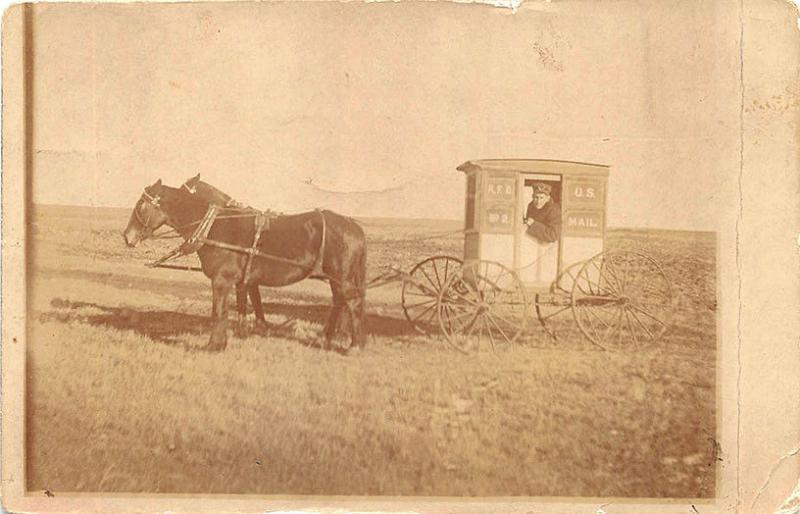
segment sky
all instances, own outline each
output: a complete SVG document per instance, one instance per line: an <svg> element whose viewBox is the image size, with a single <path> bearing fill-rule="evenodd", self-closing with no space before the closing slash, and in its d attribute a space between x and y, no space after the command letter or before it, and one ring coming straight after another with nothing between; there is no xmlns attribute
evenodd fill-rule
<svg viewBox="0 0 800 514"><path fill-rule="evenodd" d="M284 3L37 5L34 10L34 133L33 196L36 203L132 207L143 187L159 178L174 186L195 174L247 204L291 213L320 206L355 216L463 219L465 177L454 168L468 160L491 158L561 159L609 165L608 225L714 231L726 199L718 194L739 166L738 12L719 3L622 2L601 2L590 12L573 2L525 3L516 12L487 6L443 3Z"/></svg>

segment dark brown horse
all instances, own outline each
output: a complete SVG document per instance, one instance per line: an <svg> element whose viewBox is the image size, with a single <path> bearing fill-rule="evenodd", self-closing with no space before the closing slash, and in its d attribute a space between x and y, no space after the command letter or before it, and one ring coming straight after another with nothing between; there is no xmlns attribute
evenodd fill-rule
<svg viewBox="0 0 800 514"><path fill-rule="evenodd" d="M227 342L228 297L235 286L241 283L239 297L260 285L276 287L292 284L308 278L317 278L329 281L333 297L333 305L324 329L325 346L329 348L342 310L346 310L350 321L351 347L362 347L365 341L363 327L366 266L366 245L363 229L353 220L330 211L314 211L293 215L283 215L272 218L260 237L256 251L271 258L254 255L247 274L248 253L234 248L249 249L253 244L256 232L254 210L222 209L207 234L207 239L228 247L205 244L197 250L203 273L212 280L214 326L207 349L223 350ZM156 229L166 224L174 229L186 240L190 239L205 216L212 202L184 188L173 188L163 185L160 180L145 189L135 206L123 235L128 246L134 246L152 235Z"/></svg>

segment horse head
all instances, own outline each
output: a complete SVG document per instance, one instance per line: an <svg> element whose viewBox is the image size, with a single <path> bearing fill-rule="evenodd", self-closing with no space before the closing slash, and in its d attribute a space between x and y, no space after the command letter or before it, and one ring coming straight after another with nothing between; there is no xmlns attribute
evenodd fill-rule
<svg viewBox="0 0 800 514"><path fill-rule="evenodd" d="M140 242L151 237L156 230L166 224L175 229L180 228L196 218L200 219L208 207L209 202L203 200L178 189L163 185L161 179L146 187L134 207L128 225L122 234L128 247L134 247Z"/></svg>

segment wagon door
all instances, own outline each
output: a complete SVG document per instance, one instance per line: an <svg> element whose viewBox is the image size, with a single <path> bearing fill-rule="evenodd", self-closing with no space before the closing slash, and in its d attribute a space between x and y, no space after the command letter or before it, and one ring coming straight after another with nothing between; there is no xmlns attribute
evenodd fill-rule
<svg viewBox="0 0 800 514"><path fill-rule="evenodd" d="M532 201L532 188L534 183L541 182L551 186L551 201L557 204L561 204L561 176L554 174L520 173L518 177L518 204L517 209L519 221L516 232L515 257L515 268L520 279L527 288L540 289L547 289L557 276L559 259L560 241L550 242L542 242L526 233L527 226L521 222L525 216L528 204Z"/></svg>

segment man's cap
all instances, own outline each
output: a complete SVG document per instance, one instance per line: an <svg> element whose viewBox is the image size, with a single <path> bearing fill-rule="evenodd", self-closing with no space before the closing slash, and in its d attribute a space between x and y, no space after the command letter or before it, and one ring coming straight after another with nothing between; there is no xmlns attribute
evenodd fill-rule
<svg viewBox="0 0 800 514"><path fill-rule="evenodd" d="M548 195L550 195L552 190L552 188L549 184L543 183L534 183L533 186L533 190L534 194L544 193Z"/></svg>

